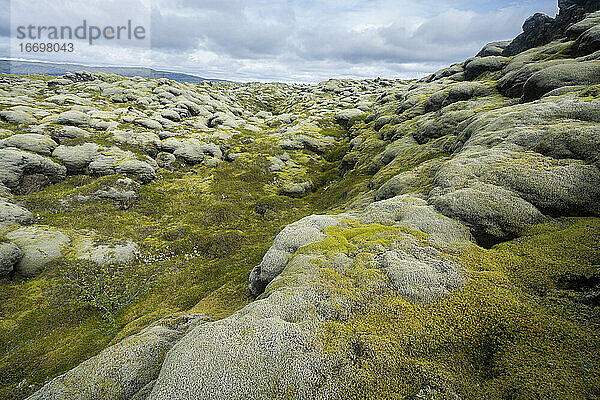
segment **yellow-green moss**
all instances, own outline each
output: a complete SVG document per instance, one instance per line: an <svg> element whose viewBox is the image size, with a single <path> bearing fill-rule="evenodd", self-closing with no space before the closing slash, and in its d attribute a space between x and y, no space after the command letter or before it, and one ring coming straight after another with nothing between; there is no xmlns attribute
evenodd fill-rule
<svg viewBox="0 0 600 400"><path fill-rule="evenodd" d="M277 233L286 225L310 214L331 212L364 193L368 178L363 175L341 178L338 167L347 148L344 140L323 157L304 151L290 152L300 171L313 181L314 191L301 200L278 195L276 179L265 156L282 154L276 140L261 133L246 132L231 139L232 145L242 147L246 156L231 163L225 162L215 168L182 165L175 171L160 170L160 178L140 188L139 197L128 209L122 209L111 200L84 197L113 184L119 175L96 178L81 175L68 177L65 181L19 199L37 217L36 223L51 225L70 232L94 230L97 235L134 241L140 245L141 256L139 261L130 265L132 277L150 269L156 275L147 289L139 293L132 304L126 305L108 321L102 309L89 302L79 302L61 284L60 274L79 266L67 256L47 268L40 276L25 280L18 276L12 281L0 281L0 354L0 397L13 391L24 397L47 381L99 352L109 344L139 331L154 321L172 314L191 311L206 314L214 319L226 317L251 301L248 290L248 275L252 267L258 264ZM318 122L322 134L340 137L344 131L329 118ZM241 143L242 136L256 138L252 143ZM25 378L28 385L18 386Z"/></svg>
<svg viewBox="0 0 600 400"><path fill-rule="evenodd" d="M354 384L347 397L353 399L413 398L428 394L433 398L485 398L539 399L544 398L579 399L596 397L600 390L600 320L596 307L580 292L586 290L586 285L568 289L560 284L566 276L598 276L600 251L600 218L578 218L538 227L522 238L496 246L490 250L474 247L458 257L468 267L468 284L462 289L434 304L424 305L411 304L393 291L384 293L368 302L366 308L356 313L349 322L332 321L323 326L321 336L325 351L332 354L351 351L354 356L348 377Z"/></svg>
<svg viewBox="0 0 600 400"><path fill-rule="evenodd" d="M379 245L386 246L396 241L400 240L408 234L413 236L421 241L425 241L427 237L425 233L401 226L386 226L379 224L362 224L358 221L346 220L343 226L333 226L325 228L324 232L327 236L323 241L317 242L303 247L297 252L300 254L320 253L330 255L337 253L349 254L360 248Z"/></svg>

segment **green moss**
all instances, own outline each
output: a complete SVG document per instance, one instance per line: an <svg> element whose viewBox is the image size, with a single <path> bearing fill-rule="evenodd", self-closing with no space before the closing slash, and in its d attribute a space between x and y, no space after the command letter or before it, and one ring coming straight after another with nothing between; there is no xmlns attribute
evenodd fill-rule
<svg viewBox="0 0 600 400"><path fill-rule="evenodd" d="M0 281L0 397L25 397L49 379L60 374L112 344L167 316L195 312L220 320L249 303L248 273L258 264L278 232L287 224L314 213L337 213L402 171L418 171L420 187L408 190L428 192L432 184L429 160L445 160L456 138L450 135L408 148L386 166L376 160L394 138L412 134L421 121L437 114L423 115L426 99L439 89L433 85L420 93L416 105L376 133L364 114L352 121L347 131L328 116L316 118L306 128L308 135L336 137L336 144L322 156L305 150L288 151L295 166L273 174L268 160L280 154L278 128L262 125L259 133L243 130L226 142L229 152L243 152L242 158L210 168L179 163L176 171L161 170L157 180L141 187L138 200L125 210L109 200L87 198L91 193L111 185L121 176L102 177L72 176L37 193L18 197L42 224L53 225L75 236L92 229L101 237L133 240L141 246L141 257L125 270L101 272L66 255L34 278ZM474 247L456 258L469 269L469 282L463 289L432 305L413 305L393 291L381 291L386 275L375 266L377 249L408 238L424 245L428 235L410 229L346 221L344 226L326 228L326 240L301 248L298 253L341 253L357 255L349 271L339 272L316 260L316 289L359 304L350 317L332 305L334 319L324 324L320 333L325 354L350 353L351 365L344 366L347 398L456 398L454 391L462 398L595 398L599 392L599 321L597 309L600 221L593 218L562 219L524 233L522 237L487 250ZM103 308L65 286L65 276L79 272L90 285L118 279L116 302L108 320ZM267 100L239 99L247 110L310 115L308 105L274 85L264 91ZM445 111L470 110L476 112L504 107L517 101L495 95L471 101L453 103ZM308 180L313 183L313 192L298 200L278 195L281 185ZM401 102L392 93L375 106L374 115L393 115ZM91 141L110 148L113 139L107 132L92 132L94 139L67 141L70 145ZM131 298L127 291L152 274L151 284ZM273 388L274 398L294 398L293 387ZM110 110L116 106L90 89L99 109ZM580 93L588 100L598 97L596 86ZM182 135L205 135L209 133L185 127ZM141 147L118 145L141 156L145 153ZM18 131L20 127L0 122L0 128ZM349 139L361 138L363 143L351 149ZM313 110L333 107L312 102ZM106 76L109 83L125 79L117 76ZM216 84L218 90L230 91L228 84ZM41 100L44 90L36 90L35 97ZM123 124L126 129L141 130L130 124ZM518 162L533 162L527 156ZM204 94L203 84L195 88Z"/></svg>
<svg viewBox="0 0 600 400"><path fill-rule="evenodd" d="M592 398L600 391L600 360L597 355L600 350L600 319L596 308L583 293L588 283L577 279L575 286L564 285L564 277L598 276L600 220L595 217L563 220L560 224L541 225L523 237L487 250L475 247L462 254L459 259L469 270L469 282L464 288L433 304L425 305L411 304L393 291L382 293L371 299L361 299L366 308L356 312L349 322L333 321L323 324L321 338L326 353L351 352L354 361L345 377L353 383L347 398L412 398L434 393L433 398L513 398L524 399L557 398L571 399ZM351 298L359 297L362 289L346 286Z"/></svg>
<svg viewBox="0 0 600 400"><path fill-rule="evenodd" d="M579 97L585 99L587 99L591 101L600 98L600 85L594 85L596 86L591 86L584 90L580 92Z"/></svg>
<svg viewBox="0 0 600 400"><path fill-rule="evenodd" d="M359 248L363 248L381 245L385 246L396 241L402 240L406 235L411 235L423 242L428 236L420 231L413 230L400 226L386 226L379 224L370 224L364 225L357 221L347 220L343 226L334 226L325 228L324 232L327 236L323 241L308 245L300 249L297 253L302 254L320 253L330 255L337 253L350 254Z"/></svg>
<svg viewBox="0 0 600 400"><path fill-rule="evenodd" d="M576 57L577 50L578 46L576 41L572 41L567 43L557 52L551 55L544 58L539 57L545 61L556 60L561 59L572 58Z"/></svg>
<svg viewBox="0 0 600 400"><path fill-rule="evenodd" d="M596 218L570 218L561 220L559 224L551 223L539 226L513 241L495 246L491 251L495 258L500 259L505 268L505 272L512 280L537 293L547 293L551 291L576 287L580 285L591 284L600 280L600 271L598 267L600 263L600 221Z"/></svg>
<svg viewBox="0 0 600 400"><path fill-rule="evenodd" d="M0 308L3 318L0 322L1 359L0 364L0 397L14 391L24 398L50 378L62 373L126 336L138 332L152 322L170 315L189 311L206 314L214 319L226 317L252 300L248 291L248 274L261 260L276 234L286 225L310 214L332 212L364 193L368 179L363 175L341 177L339 173L340 158L348 149L344 139L323 157L305 151L289 152L298 167L293 171L313 180L314 192L300 200L278 195L278 179L299 178L293 174L278 176L269 171L267 156L282 154L276 140L263 133L246 132L232 138L230 144L244 149L244 157L233 162L225 162L212 170L201 165L183 167L173 172L161 170L158 180L140 187L138 199L124 210L112 201L89 197L93 192L111 185L122 176L116 175L97 178L86 176L70 176L65 181L19 199L36 215L38 223L51 225L74 234L92 230L99 236L135 241L140 246L141 258L129 266L131 275L117 274L125 286L135 287L135 276L149 272L154 275L151 284L137 295L131 305L117 293L117 305L110 320L105 319L105 311L65 287L61 278L66 272L85 271L84 266L67 257L48 267L38 277L0 282ZM345 130L326 119L317 122L321 134L339 137ZM29 383L21 389L17 386L24 378ZM244 137L253 137L256 141L241 143Z"/></svg>

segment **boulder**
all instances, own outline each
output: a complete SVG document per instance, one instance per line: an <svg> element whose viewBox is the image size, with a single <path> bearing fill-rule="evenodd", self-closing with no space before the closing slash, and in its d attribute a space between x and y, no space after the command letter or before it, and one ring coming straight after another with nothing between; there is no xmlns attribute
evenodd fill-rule
<svg viewBox="0 0 600 400"><path fill-rule="evenodd" d="M451 78L458 75L464 73L464 63L459 63L451 66L447 68L442 69L427 77L421 80L428 83L444 78Z"/></svg>
<svg viewBox="0 0 600 400"><path fill-rule="evenodd" d="M512 70L506 73L497 81L498 91L502 94L508 97L519 98L523 95L523 88L528 79L536 72L544 68L540 63L536 64L528 64L514 70Z"/></svg>
<svg viewBox="0 0 600 400"><path fill-rule="evenodd" d="M52 138L59 143L61 143L66 140L72 139L83 138L88 138L92 136L90 132L80 128L73 126L66 126L56 131L52 134Z"/></svg>
<svg viewBox="0 0 600 400"><path fill-rule="evenodd" d="M140 147L147 153L151 155L157 154L158 151L161 147L161 141L159 136L152 132L125 131L117 130L113 132L113 140L119 143L127 144Z"/></svg>
<svg viewBox="0 0 600 400"><path fill-rule="evenodd" d="M221 159L223 155L222 151L218 145L214 143L204 143L200 145L200 150L204 153L213 157Z"/></svg>
<svg viewBox="0 0 600 400"><path fill-rule="evenodd" d="M195 138L185 139L169 138L162 141L162 149L165 151L172 152L175 156L183 159L188 163L193 164L201 162L204 158L206 154L216 158L222 158L223 154L219 146L213 143L204 143Z"/></svg>
<svg viewBox="0 0 600 400"><path fill-rule="evenodd" d="M561 33L566 32L569 27L573 24L583 20L590 16L592 16L594 12L600 10L600 3L596 0L558 0L559 9L559 13L557 16L556 21Z"/></svg>
<svg viewBox="0 0 600 400"><path fill-rule="evenodd" d="M160 168L165 168L163 169L171 170L174 168L173 164L175 163L176 159L175 155L172 154L167 152L159 152L156 156L156 161Z"/></svg>
<svg viewBox="0 0 600 400"><path fill-rule="evenodd" d="M71 80L62 78L57 78L48 81L47 84L49 88L52 88L73 83Z"/></svg>
<svg viewBox="0 0 600 400"><path fill-rule="evenodd" d="M581 35L588 30L597 26L600 22L600 12L596 12L589 15L584 19L569 26L566 32L566 36L572 39L577 39Z"/></svg>
<svg viewBox="0 0 600 400"><path fill-rule="evenodd" d="M165 118L174 122L179 122L181 119L180 114L173 110L168 109L166 110L162 110L160 113L160 115L164 118Z"/></svg>
<svg viewBox="0 0 600 400"><path fill-rule="evenodd" d="M239 125L234 116L223 112L216 112L208 121L208 127L217 127L221 126L234 129L238 128Z"/></svg>
<svg viewBox="0 0 600 400"><path fill-rule="evenodd" d="M481 194L481 198L503 198L510 204L517 206L519 202L507 193L490 187L483 187L478 183L485 183L504 188L519 196L542 212L553 215L596 215L598 212L595 199L600 198L600 171L597 166L577 160L556 160L532 152L516 151L497 146L490 149L478 146L473 146L442 165L436 173L434 183L435 187L429 195L434 204L437 196L444 196L450 192L467 188L477 189L473 191L461 192L460 197L447 195L445 203L459 201L468 202L480 202L484 200L472 200L470 194ZM488 215L494 210L479 206L471 209L470 213L484 213ZM523 210L523 216L532 216L536 214L533 210L526 212L528 206L521 202L519 208ZM509 216L513 214L502 203L493 203ZM451 205L445 205L443 210L452 210ZM488 193L485 197L482 187ZM524 225L519 221L518 226Z"/></svg>
<svg viewBox="0 0 600 400"><path fill-rule="evenodd" d="M393 115L385 115L378 117L375 121L373 127L376 131L379 131L384 126L389 123L393 122L395 116Z"/></svg>
<svg viewBox="0 0 600 400"><path fill-rule="evenodd" d="M475 97L486 96L492 94L493 90L487 85L476 82L462 82L452 86L447 90L436 92L427 99L425 103L425 111L427 112L436 111L442 108L459 101L465 101Z"/></svg>
<svg viewBox="0 0 600 400"><path fill-rule="evenodd" d="M137 334L129 337L103 350L97 355L87 360L68 372L52 380L31 396L27 400L95 400L104 399L108 400L131 399L147 385L154 381L158 375L163 361L168 350L186 333L196 326L207 321L206 317L195 314L180 317L173 317L161 320Z"/></svg>
<svg viewBox="0 0 600 400"><path fill-rule="evenodd" d="M23 255L19 262L15 265L15 270L22 275L28 277L38 274L44 266L60 257L63 249L70 243L70 238L55 228L39 226L32 226L30 227L24 227L11 231L5 235L8 240L16 244L22 250Z"/></svg>
<svg viewBox="0 0 600 400"><path fill-rule="evenodd" d="M597 24L584 32L577 40L577 50L579 55L585 55L593 53L600 50L600 17Z"/></svg>
<svg viewBox="0 0 600 400"><path fill-rule="evenodd" d="M335 118L338 123L344 126L348 126L352 120L357 118L365 113L364 111L356 108L351 109L347 109L341 110L335 113Z"/></svg>
<svg viewBox="0 0 600 400"><path fill-rule="evenodd" d="M176 107L182 109L186 110L193 116L201 115L205 109L204 109L199 105L191 101L185 100L184 101L180 101L176 103Z"/></svg>
<svg viewBox="0 0 600 400"><path fill-rule="evenodd" d="M46 101L54 103L61 105L67 105L71 104L80 105L90 105L93 103L88 99L82 98L76 95L70 94L58 94L60 95L51 96L45 99Z"/></svg>
<svg viewBox="0 0 600 400"><path fill-rule="evenodd" d="M488 184L479 183L470 187L461 189L438 196L432 196L431 201L438 211L452 218L458 219L470 227L473 234L481 244L487 244L516 237L529 227L544 221L544 216L537 208L511 191L501 187Z"/></svg>
<svg viewBox="0 0 600 400"><path fill-rule="evenodd" d="M440 213L424 198L416 194L412 193L397 196L392 198L371 203L358 215L358 219L365 224L400 225L428 235L426 241L430 245L453 252L471 244L473 238L469 231L463 224Z"/></svg>
<svg viewBox="0 0 600 400"><path fill-rule="evenodd" d="M558 33L556 27L554 19L542 13L537 13L527 19L523 25L523 32L514 39L505 49L503 53L504 56L513 56L529 49L543 45L548 43L556 37Z"/></svg>
<svg viewBox="0 0 600 400"><path fill-rule="evenodd" d="M392 178L388 180L382 185L378 189L375 194L375 201L379 201L389 199L403 194L427 191L429 190L429 182L431 181L433 172L440 162L435 159L424 163L408 171L404 171L396 175Z"/></svg>
<svg viewBox="0 0 600 400"><path fill-rule="evenodd" d="M61 161L66 168L69 174L74 174L84 172L86 171L89 165L94 159L100 155L101 147L94 143L84 143L84 144L73 146L59 145L54 151L52 155L55 158Z"/></svg>
<svg viewBox="0 0 600 400"><path fill-rule="evenodd" d="M162 141L162 150L172 153L175 156L182 159L187 163L192 164L196 164L202 161L205 156L204 147L203 149L204 143L195 138L185 139L169 138Z"/></svg>
<svg viewBox="0 0 600 400"><path fill-rule="evenodd" d="M133 121L133 123L147 129L158 130L162 130L163 128L162 124L159 122L155 120L146 118L138 118Z"/></svg>
<svg viewBox="0 0 600 400"><path fill-rule="evenodd" d="M90 120L90 116L80 111L72 110L68 111L62 113L58 115L57 119L57 123L62 125L81 126L87 126Z"/></svg>
<svg viewBox="0 0 600 400"><path fill-rule="evenodd" d="M335 216L319 215L313 215L302 219L287 226L277 235L272 245L263 258L262 262L253 268L249 278L250 284L249 289L254 296L260 295L271 280L281 273L291 255L299 248L308 244L323 240L327 236L322 232L326 227L337 225L341 220Z"/></svg>
<svg viewBox="0 0 600 400"><path fill-rule="evenodd" d="M137 199L140 186L137 182L129 178L119 178L114 181L110 180L98 190L92 193L93 196L100 199L109 199L117 203L119 209L128 209Z"/></svg>
<svg viewBox="0 0 600 400"><path fill-rule="evenodd" d="M124 151L117 147L112 147L105 150L95 157L88 167L90 174L100 176L119 174L123 174L132 175L136 177L141 181L145 183L152 181L156 178L156 174L155 169L158 168L155 161L149 157L140 159L134 154L130 152Z"/></svg>
<svg viewBox="0 0 600 400"><path fill-rule="evenodd" d="M495 41L497 42L492 42L485 45L476 56L477 57L500 56L502 56L504 50L512 41Z"/></svg>
<svg viewBox="0 0 600 400"><path fill-rule="evenodd" d="M52 183L56 183L64 179L66 175L66 168L43 156L27 152L12 148L0 149L0 183L12 190L15 193L27 193L42 188L46 185Z"/></svg>
<svg viewBox="0 0 600 400"><path fill-rule="evenodd" d="M329 382L320 385L318 376L330 376L319 352L323 350L315 345L317 341L314 333L302 325L284 320L285 316L274 298L245 309L243 314L225 320L200 325L181 340L167 353L164 364L147 400L211 399L215 400L274 399L278 387L292 389L295 397L305 399L313 398L342 399L336 393L344 390ZM298 308L307 309L306 302L295 296ZM273 308L272 312L265 311L269 307ZM29 400L47 399L35 397Z"/></svg>
<svg viewBox="0 0 600 400"><path fill-rule="evenodd" d="M16 204L9 202L2 198L0 198L0 223L17 223L23 225L28 225L33 223L33 216L31 212L20 206Z"/></svg>
<svg viewBox="0 0 600 400"><path fill-rule="evenodd" d="M9 275L13 270L15 266L23 256L23 252L21 250L16 244L8 242L2 242L0 245L0 279L5 277Z"/></svg>
<svg viewBox="0 0 600 400"><path fill-rule="evenodd" d="M65 73L63 76L64 79L68 79L74 82L90 82L95 80L96 79L96 75L87 71L78 71L74 73L70 72Z"/></svg>
<svg viewBox="0 0 600 400"><path fill-rule="evenodd" d="M74 256L79 259L88 260L100 265L124 265L133 261L138 258L140 253L137 245L130 241L125 241L99 242L93 237L86 237L78 242L75 248Z"/></svg>
<svg viewBox="0 0 600 400"><path fill-rule="evenodd" d="M278 144L280 148L287 150L299 150L304 148L303 144L291 139L283 139L285 140L280 140Z"/></svg>
<svg viewBox="0 0 600 400"><path fill-rule="evenodd" d="M447 111L438 116L438 114L425 115L416 122L412 134L417 143L422 144L447 135L458 135L469 121L477 112L468 109L467 110L451 111Z"/></svg>
<svg viewBox="0 0 600 400"><path fill-rule="evenodd" d="M547 68L535 73L528 79L523 88L523 92L522 101L532 101L540 98L545 94L555 89L567 86L582 85L586 86L591 85L600 84L600 61L590 61L586 62L571 62L558 65Z"/></svg>
<svg viewBox="0 0 600 400"><path fill-rule="evenodd" d="M356 360L357 354L351 350L352 344L336 336L336 352L326 352L320 335L329 323L337 323L353 318L357 310L374 302L386 301L382 294L395 289L409 301L428 303L444 296L465 283L465 271L463 267L447 258L438 250L422 245L410 234L399 234L398 238L387 245L361 245L361 239L353 240L352 235L344 236L353 243L345 254L343 241L332 253L323 254L317 249L295 254L285 263L285 268L268 286L263 296L226 319L199 326L169 351L162 369L149 396L150 400L199 398L224 399L268 399L291 393L298 398L322 398L342 400L348 396L348 387L362 382L351 360ZM312 216L319 219L326 218L313 235L291 246L277 246L280 251L292 250L303 243L318 240L323 226L339 222L333 216ZM286 259L285 254L273 254L274 264ZM368 235L359 235L365 241Z"/></svg>
<svg viewBox="0 0 600 400"><path fill-rule="evenodd" d="M221 164L222 160L214 157L206 157L203 162L203 165L207 167L213 168L219 166L217 165Z"/></svg>
<svg viewBox="0 0 600 400"><path fill-rule="evenodd" d="M286 196L299 198L304 196L308 194L312 187L312 184L308 181L300 183L285 184L281 190L281 194Z"/></svg>
<svg viewBox="0 0 600 400"><path fill-rule="evenodd" d="M500 70L504 68L508 64L509 60L508 58L500 56L488 56L486 57L477 57L472 60L465 65L465 79L472 80L476 78L485 72L492 72Z"/></svg>
<svg viewBox="0 0 600 400"><path fill-rule="evenodd" d="M49 137L44 135L31 133L29 134L16 134L4 139L0 140L0 148L13 147L47 156L50 156L58 144Z"/></svg>
<svg viewBox="0 0 600 400"><path fill-rule="evenodd" d="M33 124L37 122L36 118L29 114L23 111L15 110L2 110L0 113L0 119L13 124Z"/></svg>
<svg viewBox="0 0 600 400"><path fill-rule="evenodd" d="M444 297L450 292L459 288L466 282L462 266L441 256L440 252L431 247L412 246L408 252L405 245L399 245L398 247L384 252L379 257L380 269L386 273L396 290L404 297L414 303L431 303Z"/></svg>
<svg viewBox="0 0 600 400"><path fill-rule="evenodd" d="M91 119L89 122L89 127L92 129L100 131L105 131L110 130L115 128L119 125L118 122L114 121L105 121L98 119Z"/></svg>

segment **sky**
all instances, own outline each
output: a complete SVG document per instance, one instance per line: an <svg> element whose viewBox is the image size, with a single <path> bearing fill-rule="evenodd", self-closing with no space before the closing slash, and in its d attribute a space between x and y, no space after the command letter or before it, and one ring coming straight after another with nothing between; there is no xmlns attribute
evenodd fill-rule
<svg viewBox="0 0 600 400"><path fill-rule="evenodd" d="M558 12L556 0L507 1L419 0L289 0L285 1L263 0L246 1L234 0L95 0L0 0L0 57L97 65L140 66L199 75L204 77L243 81L317 82L331 78L417 78L472 56L485 44L492 41L511 39L521 32L524 20L537 11L553 16ZM80 26L83 20L102 29L132 22L134 26L142 26L146 34L143 40L98 40L90 46L88 40L53 40L53 42L74 42L75 52L40 53L22 52L19 46L35 40L17 38L17 26Z"/></svg>

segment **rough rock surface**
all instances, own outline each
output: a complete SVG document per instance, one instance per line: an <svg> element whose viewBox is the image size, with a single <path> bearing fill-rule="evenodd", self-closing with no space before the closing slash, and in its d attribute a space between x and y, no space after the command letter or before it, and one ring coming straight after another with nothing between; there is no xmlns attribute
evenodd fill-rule
<svg viewBox="0 0 600 400"><path fill-rule="evenodd" d="M50 183L56 183L64 179L66 174L66 168L48 158L38 155L12 148L0 149L0 183L17 193L26 193L44 186Z"/></svg>
<svg viewBox="0 0 600 400"><path fill-rule="evenodd" d="M4 243L0 243L0 279L8 275L13 271L14 267L22 257L23 253L17 245L13 243Z"/></svg>
<svg viewBox="0 0 600 400"><path fill-rule="evenodd" d="M256 296L263 292L267 284L273 280L283 269L287 263L290 256L299 248L308 244L322 240L325 236L322 231L327 227L335 225L340 221L338 217L330 216L309 216L294 223L288 226L278 234L269 250L265 255L261 263L254 268L250 275L250 292Z"/></svg>
<svg viewBox="0 0 600 400"><path fill-rule="evenodd" d="M564 64L549 67L533 74L526 82L523 88L523 101L529 101L538 99L550 91L563 87L579 85L586 86L596 84L600 75L600 61L591 61L587 62Z"/></svg>
<svg viewBox="0 0 600 400"><path fill-rule="evenodd" d="M50 227L33 226L31 227L25 227L9 232L6 236L7 239L19 246L23 253L22 257L15 267L16 271L25 276L32 276L38 273L45 265L61 256L62 251L70 242L70 238L59 231Z"/></svg>
<svg viewBox="0 0 600 400"><path fill-rule="evenodd" d="M465 281L463 268L445 257L433 247L422 245L410 234L401 234L390 245L371 248L366 243L347 254L340 251L331 257L321 253L318 246L312 252L296 254L288 262L273 256L277 252L285 252L325 237L321 230L323 226L334 226L341 217L352 219L350 215L334 217L311 216L286 227L278 236L262 263L251 275L251 288L256 288L256 279L260 272L268 272L269 277L277 275L266 288L266 295L225 320L203 325L190 333L169 352L162 370L150 395L150 399L182 399L190 396L241 399L247 397L268 398L276 393L281 385L293 385L295 392L306 398L343 398L344 389L352 380L349 354L343 352L332 358L326 357L315 333L315 327L331 318L343 318L354 307L360 307L360 300L350 300L317 284L322 270L351 271L357 267L357 258L371 256L378 275L372 277L375 292L389 286L413 302L428 303L461 286ZM367 210L360 218L384 220L391 217L385 206L377 210ZM417 213L422 215L433 232L445 222L443 217L426 218L428 209L423 208ZM229 382L224 386L215 379L225 373ZM410 225L414 224L396 217L397 223ZM323 383L319 383L319 376L331 377ZM332 371L338 368L343 369L341 375ZM212 366L209 370L202 367L210 362ZM285 270L276 267L285 262ZM422 219L417 225L425 226ZM192 347L197 352L190 354ZM257 375L250 371L261 371Z"/></svg>
<svg viewBox="0 0 600 400"><path fill-rule="evenodd" d="M27 225L33 223L33 216L31 212L20 206L16 204L12 203L0 198L0 222L14 222L23 225Z"/></svg>
<svg viewBox="0 0 600 400"><path fill-rule="evenodd" d="M0 140L0 148L13 147L47 156L52 155L53 150L59 145L47 136L38 134L17 134L8 137L8 138Z"/></svg>

